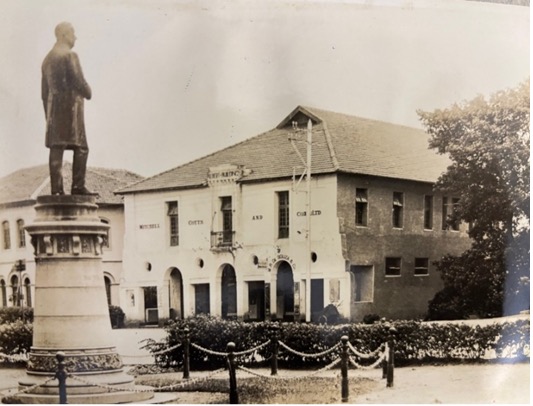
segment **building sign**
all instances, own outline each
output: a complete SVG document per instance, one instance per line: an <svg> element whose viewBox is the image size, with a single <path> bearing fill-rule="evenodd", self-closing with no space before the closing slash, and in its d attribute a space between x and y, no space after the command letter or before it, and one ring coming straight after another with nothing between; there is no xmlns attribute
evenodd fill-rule
<svg viewBox="0 0 533 406"><path fill-rule="evenodd" d="M195 225L203 225L203 220L189 220L188 223L188 225L192 226Z"/></svg>
<svg viewBox="0 0 533 406"><path fill-rule="evenodd" d="M312 210L311 212L311 216L320 215L322 214L321 211L322 210ZM296 213L298 217L305 216L306 216L306 211L300 211Z"/></svg>
<svg viewBox="0 0 533 406"><path fill-rule="evenodd" d="M252 218L252 220L262 220L263 218L263 216L261 215L253 215Z"/></svg>
<svg viewBox="0 0 533 406"><path fill-rule="evenodd" d="M151 229L155 229L160 228L160 225L158 224L143 224L138 227L142 230Z"/></svg>
<svg viewBox="0 0 533 406"><path fill-rule="evenodd" d="M296 265L293 259L287 255L279 253L276 256L269 260L267 266L268 272L270 272L275 264L280 261L283 260L290 264L290 265L294 271L296 269Z"/></svg>
<svg viewBox="0 0 533 406"><path fill-rule="evenodd" d="M208 172L207 181L209 185L229 183L233 183L237 181L243 177L251 173L251 171L246 169L242 166L235 165L229 164L225 164L215 167L211 167Z"/></svg>

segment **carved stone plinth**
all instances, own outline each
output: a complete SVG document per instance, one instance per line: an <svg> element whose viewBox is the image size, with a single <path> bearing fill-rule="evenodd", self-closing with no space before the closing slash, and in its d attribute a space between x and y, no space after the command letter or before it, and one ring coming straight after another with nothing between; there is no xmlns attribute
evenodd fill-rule
<svg viewBox="0 0 533 406"><path fill-rule="evenodd" d="M143 401L152 397L153 393L136 391L132 377L123 372L123 365L113 343L101 261L103 239L109 226L99 220L94 196L42 196L37 199L35 222L26 227L35 250L36 269L33 343L26 372L26 378L19 382L19 391L38 384L42 384L55 375L57 368L56 354L59 350L65 354L65 370L86 382L67 378L67 396L71 396L75 403L118 403ZM58 382L54 380L17 397L22 403L57 403L59 393ZM120 389L114 392L110 387Z"/></svg>

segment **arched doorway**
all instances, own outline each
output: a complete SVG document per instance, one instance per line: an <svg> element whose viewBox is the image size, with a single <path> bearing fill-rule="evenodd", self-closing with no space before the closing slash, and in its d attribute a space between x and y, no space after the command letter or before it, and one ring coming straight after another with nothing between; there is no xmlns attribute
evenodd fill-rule
<svg viewBox="0 0 533 406"><path fill-rule="evenodd" d="M106 292L107 304L110 305L112 304L111 295L111 287L112 283L110 277L106 275L104 275L105 290Z"/></svg>
<svg viewBox="0 0 533 406"><path fill-rule="evenodd" d="M236 281L235 270L230 264L226 264L222 270L221 287L221 318L237 317L237 304Z"/></svg>
<svg viewBox="0 0 533 406"><path fill-rule="evenodd" d="M285 261L281 261L278 267L276 287L277 310L276 312L277 318L290 321L294 320L294 282L292 269L289 263Z"/></svg>
<svg viewBox="0 0 533 406"><path fill-rule="evenodd" d="M183 319L183 287L182 274L178 268L172 268L169 278L169 291L170 295L169 306L169 317L172 319Z"/></svg>

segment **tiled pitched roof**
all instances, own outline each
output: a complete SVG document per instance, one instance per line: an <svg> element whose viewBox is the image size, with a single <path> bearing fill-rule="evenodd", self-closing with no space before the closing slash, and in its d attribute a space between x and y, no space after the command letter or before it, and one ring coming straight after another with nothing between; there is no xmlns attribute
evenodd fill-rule
<svg viewBox="0 0 533 406"><path fill-rule="evenodd" d="M14 203L23 201L34 200L37 196L50 194L49 173L48 165L40 165L38 166L21 169L10 174L0 179L0 204ZM90 190L98 193L97 203L104 204L121 204L123 201L122 196L117 196L113 192L130 184L140 181L144 178L132 172L120 169L113 169L88 167L86 175L86 186ZM65 162L63 166L64 188L66 193L69 193L72 176L72 166L69 162Z"/></svg>
<svg viewBox="0 0 533 406"><path fill-rule="evenodd" d="M340 172L370 175L427 182L434 182L449 164L448 158L438 155L433 151L428 149L428 136L424 131L399 125L367 119L306 107L299 106L274 129L204 157L146 179L123 189L118 193L131 193L145 191L197 187L205 185L209 168L225 164L239 165L251 170L250 174L242 178L241 182L293 177L294 167L300 167L296 173L301 173L302 162L291 145L290 137L296 138L295 144L303 157L306 157L306 140L305 123L310 117L313 122L312 171L313 175ZM292 121L299 121L301 130L296 132L292 128Z"/></svg>

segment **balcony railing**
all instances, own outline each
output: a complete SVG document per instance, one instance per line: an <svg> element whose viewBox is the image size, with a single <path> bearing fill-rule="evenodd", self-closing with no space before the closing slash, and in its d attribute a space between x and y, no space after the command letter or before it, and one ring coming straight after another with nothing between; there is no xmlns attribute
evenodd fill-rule
<svg viewBox="0 0 533 406"><path fill-rule="evenodd" d="M230 250L234 246L234 242L235 232L231 230L227 231L211 232L211 249Z"/></svg>

